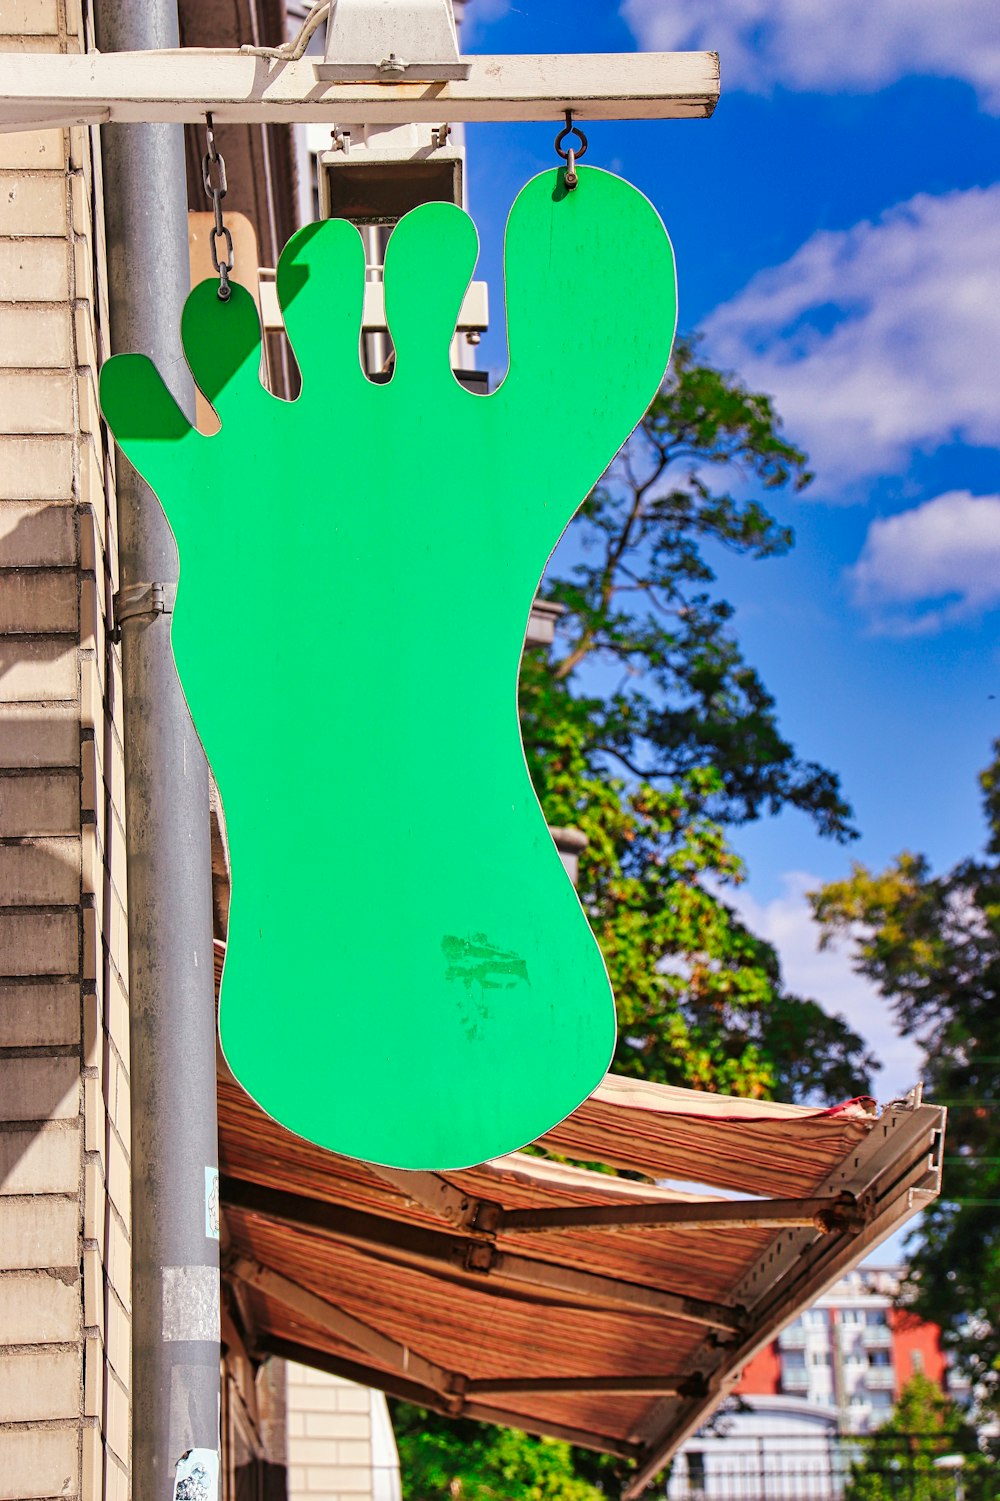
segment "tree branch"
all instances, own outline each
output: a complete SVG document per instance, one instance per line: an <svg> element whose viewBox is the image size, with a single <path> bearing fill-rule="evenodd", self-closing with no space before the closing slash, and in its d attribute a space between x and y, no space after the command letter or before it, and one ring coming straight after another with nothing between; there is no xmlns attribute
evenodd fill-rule
<svg viewBox="0 0 1000 1501"><path fill-rule="evenodd" d="M660 460L654 471L644 483L633 487L632 502L623 526L617 536L609 535L604 565L599 576L600 586L600 613L607 615L616 591L615 576L623 557L634 545L632 538L634 525L642 518L643 502L648 491L660 478L669 461L661 452ZM553 665L553 676L556 681L564 681L594 648L597 634L591 622L584 627L575 645L560 662Z"/></svg>

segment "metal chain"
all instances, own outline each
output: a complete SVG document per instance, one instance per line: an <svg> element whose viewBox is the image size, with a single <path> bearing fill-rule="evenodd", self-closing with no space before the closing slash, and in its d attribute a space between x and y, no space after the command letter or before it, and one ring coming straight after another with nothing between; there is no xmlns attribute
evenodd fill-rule
<svg viewBox="0 0 1000 1501"><path fill-rule="evenodd" d="M231 293L229 277L234 265L234 251L232 235L223 220L222 201L228 190L225 163L216 146L212 113L207 113L206 118L207 149L203 159L203 182L207 196L212 200L214 212L214 226L211 232L210 245L213 265L219 276L218 298L223 301L229 300ZM221 238L225 243L225 256L220 260L217 244Z"/></svg>
<svg viewBox="0 0 1000 1501"><path fill-rule="evenodd" d="M564 180L566 189L571 191L578 186L579 179L576 169L576 163L588 150L588 141L586 136L574 122L574 111L568 108L565 112L566 127L557 135L555 142L556 153L566 162ZM571 147L563 149L563 141L571 134L577 136L579 143L578 148Z"/></svg>

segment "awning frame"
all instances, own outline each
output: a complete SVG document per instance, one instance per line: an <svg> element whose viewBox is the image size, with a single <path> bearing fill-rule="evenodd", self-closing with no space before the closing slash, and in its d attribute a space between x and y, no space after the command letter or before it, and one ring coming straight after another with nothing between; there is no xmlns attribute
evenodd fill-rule
<svg viewBox="0 0 1000 1501"><path fill-rule="evenodd" d="M343 1243L372 1257L373 1273L411 1268L461 1290L478 1287L502 1298L557 1309L606 1310L705 1331L695 1356L678 1369L581 1374L510 1368L497 1377L465 1375L394 1339L331 1301L335 1288L322 1297L237 1247L227 1257L227 1273L240 1308L255 1289L289 1313L290 1330L280 1320L257 1337L257 1351L296 1359L435 1410L551 1435L638 1461L624 1501L632 1501L731 1390L747 1360L781 1328L939 1190L944 1110L923 1104L917 1091L867 1122L863 1137L810 1193L790 1198L729 1198L668 1190L515 1154L451 1180L436 1174L365 1168L396 1191L377 1211L289 1190L228 1173L222 1179L222 1202L233 1210L308 1236L319 1245ZM641 1230L643 1238L689 1232L700 1226L720 1235L777 1231L725 1301L711 1301L558 1263L561 1238L579 1231L603 1237ZM520 1412L516 1399L552 1394L557 1402L572 1393L653 1399L634 1428L621 1438ZM503 1207L500 1189L513 1176L543 1190L547 1182L601 1194L600 1204L521 1209ZM295 1332L305 1322L348 1351L308 1347ZM673 1094L649 1085L655 1110L675 1109ZM400 1195L412 1206L410 1218L385 1206L400 1203ZM692 1178L696 1162L689 1157L678 1176ZM513 1253L497 1240L504 1234L517 1236ZM627 1140L614 1138L611 1150L627 1152ZM677 1099L678 1121L691 1120ZM733 1102L745 1116L750 1102Z"/></svg>
<svg viewBox="0 0 1000 1501"><path fill-rule="evenodd" d="M849 1192L866 1205L866 1223L860 1231L845 1236L833 1235L809 1244L807 1232L791 1230L761 1259L735 1291L737 1297L745 1298L752 1311L753 1330L729 1356L729 1374L713 1378L706 1370L706 1397L664 1406L649 1415L644 1446L648 1454L623 1494L622 1501L634 1501L684 1442L702 1426L716 1406L736 1384L742 1367L788 1323L811 1305L865 1255L938 1195L941 1181L945 1114L942 1107L923 1104L919 1086L905 1099L888 1106L850 1164L842 1165L826 1182L830 1192Z"/></svg>
<svg viewBox="0 0 1000 1501"><path fill-rule="evenodd" d="M658 1314L733 1334L740 1329L744 1311L738 1307L661 1290L498 1250L495 1244L496 1232L445 1232L407 1224L382 1216L369 1214L225 1176L220 1185L224 1203L300 1228L328 1233L339 1241L346 1241L399 1261L507 1284L542 1289L557 1300L626 1309L649 1315Z"/></svg>

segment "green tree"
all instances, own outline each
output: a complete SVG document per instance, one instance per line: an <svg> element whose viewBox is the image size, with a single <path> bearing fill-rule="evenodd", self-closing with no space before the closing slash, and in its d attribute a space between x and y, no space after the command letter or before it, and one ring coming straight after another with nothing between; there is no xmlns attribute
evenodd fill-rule
<svg viewBox="0 0 1000 1501"><path fill-rule="evenodd" d="M960 1501L990 1501L995 1495L993 1466L977 1451L975 1433L952 1401L926 1375L916 1374L903 1389L892 1416L867 1441L863 1458L853 1463L843 1501ZM934 1462L948 1456L962 1456L962 1468L940 1467Z"/></svg>
<svg viewBox="0 0 1000 1501"><path fill-rule="evenodd" d="M748 930L718 892L743 880L743 868L723 829L789 806L801 809L828 837L851 839L850 812L833 773L799 758L778 728L774 702L733 639L730 606L710 594L715 578L703 548L716 545L748 558L779 558L793 541L757 499L737 499L724 485L737 471L765 490L801 489L810 481L804 454L784 439L769 400L699 361L691 341L676 347L671 372L633 439L577 517L546 576L543 594L564 607L555 650L526 649L519 683L522 730L532 778L550 824L580 828L589 841L581 857L579 889L611 973L620 1019L614 1070L636 1077L753 1097L840 1098L866 1090L874 1061L845 1022L784 991L776 952ZM539 1497L576 1501L621 1494L629 1462L394 1403L405 1501Z"/></svg>
<svg viewBox="0 0 1000 1501"><path fill-rule="evenodd" d="M529 653L522 672L522 722L533 770L542 774L556 726L574 725L589 770L604 774L610 762L654 786L672 785L690 770L711 766L719 779L706 795L706 811L732 824L792 805L810 814L823 832L841 839L853 837L849 811L835 775L814 763L802 761L778 730L773 699L744 659L729 627L733 607L710 594L716 578L705 552L706 543L755 559L774 558L788 552L794 538L756 498L734 496L727 482L750 480L766 491L803 490L811 480L805 454L785 439L770 400L697 359L697 343L679 339L667 377L636 432L571 524L571 548L559 551L545 578L545 596L565 607L556 659ZM597 688L580 670L598 665L603 680Z"/></svg>
<svg viewBox="0 0 1000 1501"><path fill-rule="evenodd" d="M719 893L745 876L723 828L792 806L811 816L821 833L845 841L855 833L836 775L799 757L779 730L774 702L733 638L730 605L715 596L707 545L757 560L781 556L793 540L758 500L726 483L739 476L765 491L799 490L810 481L805 455L785 439L769 400L698 360L695 344L680 341L667 379L636 433L574 521L546 576L543 594L563 607L555 650L526 650L521 673L521 721L530 770L549 823L579 827L589 840L580 862L580 894L602 947L616 994L620 1025L615 1071L661 1082L755 1097L781 1092L795 1099L842 1097L866 1089L874 1061L844 1022L783 991L775 950L751 933Z"/></svg>
<svg viewBox="0 0 1000 1501"><path fill-rule="evenodd" d="M874 982L892 1005L900 1031L920 1043L928 1097L949 1105L942 1196L925 1212L914 1245L905 1297L920 1314L943 1325L945 1340L989 1407L1000 1408L1000 1031L1000 743L996 741L993 762L980 778L989 833L984 857L964 860L944 875L934 875L926 858L905 852L881 874L856 864L848 880L829 884L813 896L813 906L828 941L842 934L852 938L856 969Z"/></svg>
<svg viewBox="0 0 1000 1501"><path fill-rule="evenodd" d="M393 1402L391 1409L403 1480L404 1501L517 1501L604 1501L603 1492L577 1471L572 1448L564 1442L546 1438L534 1439L517 1430L460 1419L443 1420L423 1409L403 1402Z"/></svg>

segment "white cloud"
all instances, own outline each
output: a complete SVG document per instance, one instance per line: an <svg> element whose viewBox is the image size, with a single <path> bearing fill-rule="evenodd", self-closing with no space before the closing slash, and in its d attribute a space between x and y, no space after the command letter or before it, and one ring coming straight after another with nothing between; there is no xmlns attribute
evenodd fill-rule
<svg viewBox="0 0 1000 1501"><path fill-rule="evenodd" d="M713 49L721 54L723 85L766 94L776 85L820 92L846 90L873 91L909 74L961 78L974 85L985 108L1000 114L1000 33L995 0L848 0L668 0L624 0L620 11L643 48L654 50Z"/></svg>
<svg viewBox="0 0 1000 1501"><path fill-rule="evenodd" d="M839 944L821 951L818 947L819 934L806 894L822 885L821 878L797 871L785 873L783 894L764 904L757 902L748 892L728 893L725 899L737 907L750 929L773 944L780 957L785 985L793 993L819 1002L828 1013L841 1014L852 1028L864 1038L884 1066L876 1079L876 1093L883 1102L902 1096L919 1080L919 1052L913 1042L897 1035L887 1001L851 967L849 949Z"/></svg>
<svg viewBox="0 0 1000 1501"><path fill-rule="evenodd" d="M859 560L848 572L856 604L869 612L877 629L887 634L908 635L928 633L976 615L1000 603L1000 495L973 496L969 491L955 491L940 495L911 510L871 523Z"/></svg>
<svg viewBox="0 0 1000 1501"><path fill-rule="evenodd" d="M1000 443L1000 269L996 226L1000 223L1000 185L937 196L922 194L846 231L816 233L784 264L758 273L741 293L712 313L704 325L711 358L736 371L752 386L774 395L790 436L807 447L818 473L818 493L875 475L904 471L914 450L929 451L950 440L988 446Z"/></svg>

